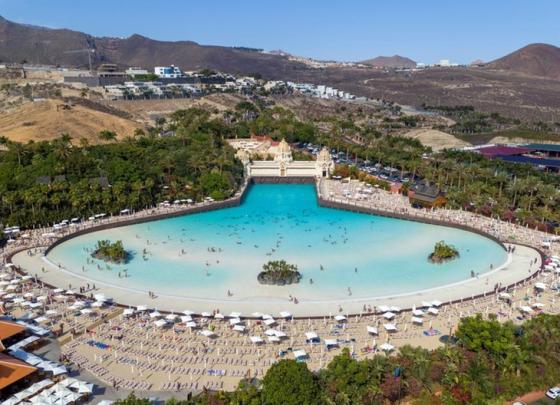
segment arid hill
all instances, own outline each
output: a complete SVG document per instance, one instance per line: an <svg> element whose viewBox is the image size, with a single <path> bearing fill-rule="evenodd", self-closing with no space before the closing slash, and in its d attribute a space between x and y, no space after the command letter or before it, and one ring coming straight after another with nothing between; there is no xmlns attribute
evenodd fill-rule
<svg viewBox="0 0 560 405"><path fill-rule="evenodd" d="M85 33L64 29L51 29L15 23L0 17L0 62L12 62L19 63L25 61L29 63L88 67L88 54L79 50L93 49L92 61L95 66L104 63L115 63L122 66L139 66L151 68L157 65L175 64L186 70L195 70L207 68L233 73L249 74L254 73L270 76L281 71L305 69L305 65L290 61L284 56L263 53L245 48L231 48L219 46L204 46L191 41L158 41L135 34L127 38L94 37Z"/></svg>
<svg viewBox="0 0 560 405"><path fill-rule="evenodd" d="M21 142L47 140L56 138L66 131L76 141L80 138L87 138L90 143L95 143L99 142L98 133L102 130L108 130L116 132L119 138L129 135L133 135L135 129L141 127L139 123L104 112L99 111L80 105L75 105L67 109L62 108L63 102L59 100L47 100L38 102L29 102L5 112L0 115L0 135L5 136L12 140Z"/></svg>
<svg viewBox="0 0 560 405"><path fill-rule="evenodd" d="M202 45L189 41L168 42L154 40L138 35L123 39L91 36L80 32L62 29L50 29L14 23L0 18L0 62L22 62L86 67L88 63L87 53L79 52L67 53L74 50L94 49L94 64L109 62L125 66L142 66L147 68L162 64L175 64L188 71L208 68L236 74L260 73L266 79L280 79L331 85L359 96L381 98L409 105L471 105L484 112L497 112L510 117L551 122L560 122L560 48L542 44L531 45L489 64L485 67L428 69L420 72L398 72L349 67L336 67L324 69L313 69L302 63L291 61L285 56L241 48ZM397 56L388 58L396 60Z"/></svg>
<svg viewBox="0 0 560 405"><path fill-rule="evenodd" d="M398 68L412 68L416 67L416 62L409 58L398 55L392 56L378 56L374 58L362 61L361 63L377 67Z"/></svg>
<svg viewBox="0 0 560 405"><path fill-rule="evenodd" d="M560 48L552 45L544 44L530 44L503 57L487 64L485 68L516 72L530 75L544 77L552 79L560 80Z"/></svg>

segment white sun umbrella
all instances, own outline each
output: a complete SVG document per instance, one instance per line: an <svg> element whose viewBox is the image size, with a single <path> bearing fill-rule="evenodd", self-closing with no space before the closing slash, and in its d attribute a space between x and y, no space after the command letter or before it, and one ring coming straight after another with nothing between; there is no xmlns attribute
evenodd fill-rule
<svg viewBox="0 0 560 405"><path fill-rule="evenodd" d="M338 341L335 339L325 339L324 342L327 347L331 347L338 346Z"/></svg>
<svg viewBox="0 0 560 405"><path fill-rule="evenodd" d="M521 306L519 307L520 311L525 313L529 313L533 312L533 311L531 307L524 305L526 306Z"/></svg>
<svg viewBox="0 0 560 405"><path fill-rule="evenodd" d="M59 312L53 309L50 309L45 312L45 315L50 316L56 316L58 313Z"/></svg>
<svg viewBox="0 0 560 405"><path fill-rule="evenodd" d="M275 335L280 338L284 338L288 336L287 335L285 332L277 330L275 330Z"/></svg>
<svg viewBox="0 0 560 405"><path fill-rule="evenodd" d="M421 306L425 308L427 308L431 306L432 305L431 302L423 301L422 300Z"/></svg>
<svg viewBox="0 0 560 405"><path fill-rule="evenodd" d="M192 316L188 315L184 315L180 317L182 323L185 323L193 321L193 320Z"/></svg>
<svg viewBox="0 0 560 405"><path fill-rule="evenodd" d="M418 317L424 316L425 315L424 311L418 309L414 309L412 312L412 315Z"/></svg>
<svg viewBox="0 0 560 405"><path fill-rule="evenodd" d="M66 295L74 295L75 293L75 292L71 290L67 290L63 293Z"/></svg>
<svg viewBox="0 0 560 405"><path fill-rule="evenodd" d="M57 288L53 290L53 293L58 294L63 292L64 290L61 288Z"/></svg>
<svg viewBox="0 0 560 405"><path fill-rule="evenodd" d="M190 316L195 314L195 311L189 310L186 310L182 311L183 314L187 316Z"/></svg>
<svg viewBox="0 0 560 405"><path fill-rule="evenodd" d="M386 319L393 319L395 316L395 314L391 312L387 312L383 314L383 317Z"/></svg>
<svg viewBox="0 0 560 405"><path fill-rule="evenodd" d="M294 349L293 354L295 358L295 359L299 360L304 359L308 357L308 355L305 350L299 349L300 350L295 350Z"/></svg>
<svg viewBox="0 0 560 405"><path fill-rule="evenodd" d="M201 316L207 318L212 317L212 314L210 312L204 311L202 313L201 311Z"/></svg>
<svg viewBox="0 0 560 405"><path fill-rule="evenodd" d="M263 314L262 317L262 319L273 319L273 316L269 314Z"/></svg>
<svg viewBox="0 0 560 405"><path fill-rule="evenodd" d="M381 312L386 312L390 311L390 307L386 305L380 305L380 306L376 308Z"/></svg>
<svg viewBox="0 0 560 405"><path fill-rule="evenodd" d="M263 316L264 315L260 312L253 312L251 315L252 317L257 318L262 318Z"/></svg>
<svg viewBox="0 0 560 405"><path fill-rule="evenodd" d="M437 308L431 307L429 308L428 308L427 312L433 315L438 315L439 311Z"/></svg>
<svg viewBox="0 0 560 405"><path fill-rule="evenodd" d="M242 322L240 318L233 318L229 319L229 321L230 325L236 325Z"/></svg>
<svg viewBox="0 0 560 405"><path fill-rule="evenodd" d="M140 305L136 307L137 311L142 312L149 310L147 309L149 308L145 305Z"/></svg>
<svg viewBox="0 0 560 405"><path fill-rule="evenodd" d="M367 326L367 332L370 334L378 335L378 328L376 327L371 326Z"/></svg>
<svg viewBox="0 0 560 405"><path fill-rule="evenodd" d="M124 310L123 313L124 316L130 316L134 314L135 312L136 311L132 308L128 308Z"/></svg>
<svg viewBox="0 0 560 405"><path fill-rule="evenodd" d="M240 325L238 324L233 327L234 332L235 331L239 332L243 332L245 331L245 327L244 325Z"/></svg>
<svg viewBox="0 0 560 405"><path fill-rule="evenodd" d="M92 310L88 308L83 308L85 309L80 310L80 314L81 313L85 315L89 315L94 312L92 311L94 310Z"/></svg>
<svg viewBox="0 0 560 405"><path fill-rule="evenodd" d="M509 299L511 298L511 294L510 294L506 292L501 292L498 296L498 298L503 299Z"/></svg>
<svg viewBox="0 0 560 405"><path fill-rule="evenodd" d="M383 343L385 344L380 345L380 349L383 351L389 352L394 350L394 346L388 343Z"/></svg>
<svg viewBox="0 0 560 405"><path fill-rule="evenodd" d="M164 319L159 319L155 321L154 320L154 325L159 328L163 327L163 326L167 325L168 321Z"/></svg>
<svg viewBox="0 0 560 405"><path fill-rule="evenodd" d="M216 334L212 331L208 330L204 330L199 333L202 335L208 337L216 336Z"/></svg>
<svg viewBox="0 0 560 405"><path fill-rule="evenodd" d="M186 327L193 329L193 328L197 328L197 324L193 321L188 321L190 322L186 322Z"/></svg>
<svg viewBox="0 0 560 405"><path fill-rule="evenodd" d="M26 300L22 297L16 297L13 301L13 303L19 304L24 302Z"/></svg>
<svg viewBox="0 0 560 405"><path fill-rule="evenodd" d="M531 307L535 308L540 309L544 308L545 305L543 303L537 302L531 305L533 306Z"/></svg>
<svg viewBox="0 0 560 405"><path fill-rule="evenodd" d="M107 297L103 294L95 294L94 297L95 300L98 301L103 302L107 301Z"/></svg>
<svg viewBox="0 0 560 405"><path fill-rule="evenodd" d="M338 322L342 322L347 320L346 316L342 315L337 315L333 318Z"/></svg>
<svg viewBox="0 0 560 405"><path fill-rule="evenodd" d="M544 290L546 289L546 285L544 283L540 282L536 283L534 285L535 288L540 290Z"/></svg>
<svg viewBox="0 0 560 405"><path fill-rule="evenodd" d="M250 341L255 344L263 343L263 339L259 336L250 336Z"/></svg>
<svg viewBox="0 0 560 405"><path fill-rule="evenodd" d="M162 316L160 312L156 310L153 311L149 313L150 318L157 318Z"/></svg>
<svg viewBox="0 0 560 405"><path fill-rule="evenodd" d="M276 330L272 329L268 329L264 331L264 334L268 336L276 336Z"/></svg>
<svg viewBox="0 0 560 405"><path fill-rule="evenodd" d="M267 336L268 341L271 342L275 343L280 342L280 338L276 336Z"/></svg>
<svg viewBox="0 0 560 405"><path fill-rule="evenodd" d="M104 304L104 302L102 301L97 301L91 304L92 308L93 307L99 308L103 306Z"/></svg>
<svg viewBox="0 0 560 405"><path fill-rule="evenodd" d="M242 316L241 312L234 311L232 312L228 315L228 317L233 318L238 318Z"/></svg>
<svg viewBox="0 0 560 405"><path fill-rule="evenodd" d="M262 322L267 326L271 326L277 323L276 322L273 318L269 318L267 319L266 319Z"/></svg>
<svg viewBox="0 0 560 405"><path fill-rule="evenodd" d="M291 318L292 316L292 314L290 312L286 311L280 311L279 313L280 317L287 319L285 318Z"/></svg>
<svg viewBox="0 0 560 405"><path fill-rule="evenodd" d="M216 313L214 316L215 319L225 319L225 316L224 315L220 313Z"/></svg>
<svg viewBox="0 0 560 405"><path fill-rule="evenodd" d="M178 315L171 313L173 314L168 314L165 318L166 320L174 322L177 318L178 320Z"/></svg>
<svg viewBox="0 0 560 405"><path fill-rule="evenodd" d="M397 313L401 312L401 308L397 306L391 306L390 309L391 312Z"/></svg>
<svg viewBox="0 0 560 405"><path fill-rule="evenodd" d="M423 323L423 319L419 317L412 316L411 320L413 324L414 323L417 324L421 324Z"/></svg>
<svg viewBox="0 0 560 405"><path fill-rule="evenodd" d="M393 332L397 330L396 326L395 325L391 323L388 323L383 325L386 331Z"/></svg>
<svg viewBox="0 0 560 405"><path fill-rule="evenodd" d="M442 302L438 300L435 300L431 302L431 305L435 307L440 307L442 304Z"/></svg>
<svg viewBox="0 0 560 405"><path fill-rule="evenodd" d="M318 334L316 332L310 331L305 333L306 339L307 340L319 339L318 338Z"/></svg>

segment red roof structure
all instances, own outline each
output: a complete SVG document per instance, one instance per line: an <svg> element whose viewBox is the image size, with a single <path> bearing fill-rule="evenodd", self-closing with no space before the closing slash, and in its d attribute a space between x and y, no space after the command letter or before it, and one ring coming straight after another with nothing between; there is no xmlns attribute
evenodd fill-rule
<svg viewBox="0 0 560 405"><path fill-rule="evenodd" d="M479 153L488 158L493 158L501 156L509 156L522 155L533 151L533 149L526 148L522 147L509 146L505 145L493 145L495 146L490 146L477 149Z"/></svg>

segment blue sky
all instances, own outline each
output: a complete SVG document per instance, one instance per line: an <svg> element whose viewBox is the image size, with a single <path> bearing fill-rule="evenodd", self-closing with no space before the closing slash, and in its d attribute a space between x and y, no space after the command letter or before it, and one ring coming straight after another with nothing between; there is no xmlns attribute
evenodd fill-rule
<svg viewBox="0 0 560 405"><path fill-rule="evenodd" d="M135 33L162 40L192 40L202 44L257 47L268 50L281 49L294 54L322 59L349 60L363 60L374 56L400 54L421 62L431 63L444 58L463 63L477 59L492 60L530 43L542 42L560 46L560 0L402 0L398 1L308 0L255 1L229 0L198 1L118 0L0 0L0 15L13 21L56 28L68 28L99 36L126 37Z"/></svg>

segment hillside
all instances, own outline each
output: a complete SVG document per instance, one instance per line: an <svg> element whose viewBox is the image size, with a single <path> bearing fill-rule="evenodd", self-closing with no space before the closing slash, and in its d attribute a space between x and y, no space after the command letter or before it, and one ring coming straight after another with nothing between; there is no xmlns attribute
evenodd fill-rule
<svg viewBox="0 0 560 405"><path fill-rule="evenodd" d="M503 57L486 64L486 68L495 69L514 72L560 80L560 48L552 45L544 44L530 44Z"/></svg>
<svg viewBox="0 0 560 405"><path fill-rule="evenodd" d="M280 71L306 69L305 65L287 60L285 56L261 53L256 51L218 46L204 46L191 41L158 41L136 34L124 39L118 38L96 37L80 32L64 29L51 29L15 23L0 17L0 62L12 62L19 63L24 61L35 64L42 64L87 67L88 63L87 52L79 52L79 50L93 49L92 60L95 66L104 63L115 63L122 66L142 66L148 68L158 65L176 64L185 70L196 70L207 68L235 73L249 74L258 72L264 75L272 75Z"/></svg>
<svg viewBox="0 0 560 405"><path fill-rule="evenodd" d="M416 67L416 62L409 58L398 55L392 56L378 56L374 58L362 61L361 63L377 67L398 68L412 68Z"/></svg>
<svg viewBox="0 0 560 405"><path fill-rule="evenodd" d="M83 52L67 53L71 50L95 49L94 63L112 62L125 66L137 65L148 68L160 64L175 64L186 70L209 68L231 73L251 74L260 73L268 79L297 81L331 85L359 96L382 98L404 104L417 105L472 105L482 112L498 112L506 116L537 121L557 122L560 115L560 71L558 59L559 48L544 44L531 45L481 68L428 69L418 72L400 72L349 67L332 67L324 69L312 69L301 63L288 60L286 56L242 49L214 46L205 46L189 41L168 42L154 40L137 34L124 39L91 36L83 33L62 29L49 29L14 23L0 18L0 61L57 64L87 67L87 55ZM396 66L415 62L397 55L392 57L380 57L364 62Z"/></svg>
<svg viewBox="0 0 560 405"><path fill-rule="evenodd" d="M62 133L67 132L76 140L80 138L86 138L92 143L98 142L97 136L100 131L105 129L116 132L120 138L133 133L140 125L132 121L110 114L91 109L81 105L76 105L68 110L57 108L63 102L52 100L37 102L30 102L8 111L0 114L0 135L5 136L12 140L21 142L47 140L56 138Z"/></svg>

